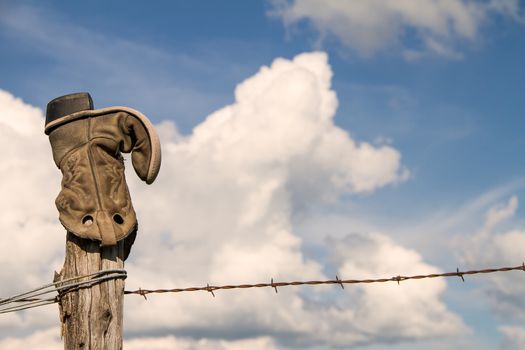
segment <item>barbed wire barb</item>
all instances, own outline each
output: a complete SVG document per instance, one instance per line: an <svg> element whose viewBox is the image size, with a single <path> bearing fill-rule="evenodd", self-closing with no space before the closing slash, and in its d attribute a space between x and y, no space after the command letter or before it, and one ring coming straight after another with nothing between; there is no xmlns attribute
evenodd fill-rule
<svg viewBox="0 0 525 350"><path fill-rule="evenodd" d="M214 287L213 289L208 283L206 288L207 290L207 291L211 293L212 296L215 297L215 295L213 291Z"/></svg>
<svg viewBox="0 0 525 350"><path fill-rule="evenodd" d="M147 300L146 293L144 293L142 289L139 287L139 291L138 289L139 293L137 293L144 297L145 300Z"/></svg>
<svg viewBox="0 0 525 350"><path fill-rule="evenodd" d="M462 273L460 273L459 268L458 266L456 270L459 277L460 277L463 282L465 282L465 280Z"/></svg>
<svg viewBox="0 0 525 350"><path fill-rule="evenodd" d="M334 276L336 277L336 280L339 284L344 291L344 285L340 279L339 279L338 275Z"/></svg>
<svg viewBox="0 0 525 350"><path fill-rule="evenodd" d="M277 287L274 283L274 279L272 277L271 281L271 285L274 289L276 294L278 293Z"/></svg>

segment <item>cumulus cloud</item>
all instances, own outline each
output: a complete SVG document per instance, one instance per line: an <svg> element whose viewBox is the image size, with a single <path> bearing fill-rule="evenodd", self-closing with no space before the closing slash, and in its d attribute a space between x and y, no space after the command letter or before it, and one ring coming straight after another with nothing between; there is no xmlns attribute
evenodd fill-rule
<svg viewBox="0 0 525 350"><path fill-rule="evenodd" d="M322 277L320 262L305 260L301 251L302 240L292 230L291 215L311 204L320 204L332 201L344 193L370 192L382 186L404 180L408 173L400 166L400 152L389 146L376 147L352 140L346 132L334 125L333 120L337 106L337 98L330 86L332 73L324 53L301 54L292 60L277 59L268 67L262 67L257 74L238 85L235 92L236 102L212 114L185 139L164 140L164 165L157 184L149 189L132 182L132 192L136 195L138 209L145 214L143 225L154 228L148 235L148 241L159 243L141 246L137 245L129 264L130 271L145 271L158 270L150 284L183 285L208 282L216 284L235 282L268 280L273 277L281 279ZM315 316L305 310L304 301L295 293L282 294L277 300L270 292L237 295L234 299L211 300L188 296L182 304L172 299L170 307L178 311L162 319L150 316L152 303L134 302L137 331L145 327L139 319L148 318L152 328L168 323L175 327L202 332L214 326L213 317L206 321L195 322L197 315L185 317L197 304L206 305L206 315L220 317L231 337L242 332L276 333L282 330L298 334L314 334ZM154 251L161 243L173 248L160 254ZM258 304L248 302L257 294ZM164 301L153 307L163 307Z"/></svg>
<svg viewBox="0 0 525 350"><path fill-rule="evenodd" d="M369 56L381 51L400 48L406 59L411 60L430 54L451 58L460 58L462 55L459 43L472 42L479 38L481 30L489 15L497 13L522 22L518 0L471 1L467 0L369 0L365 1L355 0L344 1L334 0L274 0L272 13L281 18L287 27L306 20L319 34L321 42L328 37L335 37L345 46L365 56Z"/></svg>
<svg viewBox="0 0 525 350"><path fill-rule="evenodd" d="M333 123L338 98L330 86L332 73L325 53L301 54L291 60L279 58L237 86L234 103L215 112L194 129L192 135L181 135L172 121L165 121L157 125L163 146L163 165L157 181L151 186L144 186L130 170L127 176L140 225L138 237L127 264L127 289L249 282L295 279L326 278L323 272L326 264L334 264L345 278L400 273L433 272L436 268L424 263L420 255L399 245L382 235L352 236L340 242L333 239L328 242L336 259L332 262L307 259L302 252L303 241L293 228L292 217L312 205L324 205L344 194L368 193L406 179L409 173L402 167L400 152L391 146L356 141ZM126 337L130 348L153 344L159 348L249 348L272 349L285 346L305 347L317 344L326 347L421 339L438 335L453 335L465 328L461 321L447 309L440 299L446 283L431 281L424 290L395 285L354 289L333 295L334 288L303 291L297 288L282 288L277 296L271 289L216 293L215 298L203 293L152 296L146 301L139 297L127 296L125 306ZM48 142L42 131L43 117L41 112L2 90L0 97L0 146L6 149L0 206L3 211L0 221L9 235L2 235L2 264L13 268L0 270L2 295L49 281L54 268L59 268L63 254L64 230L59 226L53 202L61 176L52 161ZM58 323L55 306L3 318L2 335L15 331L28 342L46 333L27 333L46 330Z"/></svg>
<svg viewBox="0 0 525 350"><path fill-rule="evenodd" d="M0 170L3 174L0 183L0 227L2 227L0 250L0 265L3 267L0 272L0 296L4 297L19 291L49 282L53 276L53 269L60 266L64 240L63 229L56 219L56 212L54 206L54 198L59 188L58 171L53 163L48 142L43 134L43 115L40 109L28 105L7 92L0 90L0 149L2 149L2 160ZM49 312L49 308L44 308L35 313L40 316L35 318L9 314L0 319L1 329L0 333L12 334L19 329L39 326L57 317Z"/></svg>
<svg viewBox="0 0 525 350"><path fill-rule="evenodd" d="M514 216L518 208L518 200L516 196L512 196L507 203L495 205L487 210L484 223L478 232L459 240L461 247L468 247L462 250L462 261L469 266L484 266L488 267L501 266L517 266L523 261L523 248L525 240L525 230L521 227L497 231L497 227ZM484 280L482 287L494 313L506 323L517 321L521 323L525 320L525 305L522 300L522 296L525 292L525 288L522 283L516 283L516 274L523 274L519 271L502 274L495 274ZM504 337L506 344L505 348L522 349L524 330L520 327L509 324L499 328Z"/></svg>
<svg viewBox="0 0 525 350"><path fill-rule="evenodd" d="M458 334L464 331L468 333L468 329L456 315L450 312L440 298L446 287L445 280L430 280L417 288L413 280L395 284L358 285L352 292L354 296L344 299L343 306L338 311L353 320L352 324L365 343L372 338L387 342L403 339L416 339L431 336ZM339 267L338 274L344 278L362 279L395 276L401 273L409 275L416 274L439 273L439 269L424 262L419 254L396 243L388 237L382 234L375 233L366 235L352 234L340 239L329 239L328 243L334 253L335 262Z"/></svg>
<svg viewBox="0 0 525 350"><path fill-rule="evenodd" d="M518 197L512 196L507 203L495 205L488 209L485 217L485 221L479 231L471 235L466 238L469 248L463 251L462 257L464 262L470 265L491 264L515 264L521 261L523 257L520 243L525 242L525 232L520 229L512 229L505 232L496 232L497 225L502 223L514 216L518 208Z"/></svg>

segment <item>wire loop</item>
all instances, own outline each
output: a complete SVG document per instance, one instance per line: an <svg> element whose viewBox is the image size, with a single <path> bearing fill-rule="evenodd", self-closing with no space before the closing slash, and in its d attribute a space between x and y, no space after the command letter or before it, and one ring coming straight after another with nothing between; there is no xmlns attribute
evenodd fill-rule
<svg viewBox="0 0 525 350"><path fill-rule="evenodd" d="M110 269L99 271L81 276L73 277L47 284L32 290L10 297L4 299L0 299L0 314L23 310L55 303L59 302L61 296L73 291L83 288L87 288L102 282L118 278L126 279L127 275L126 270L120 269ZM45 294L58 293L53 298L40 298Z"/></svg>

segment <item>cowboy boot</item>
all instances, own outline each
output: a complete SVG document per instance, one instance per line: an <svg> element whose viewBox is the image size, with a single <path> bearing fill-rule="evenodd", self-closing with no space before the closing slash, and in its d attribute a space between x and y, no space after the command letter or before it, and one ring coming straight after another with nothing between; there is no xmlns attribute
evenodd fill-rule
<svg viewBox="0 0 525 350"><path fill-rule="evenodd" d="M45 133L49 135L54 161L63 174L61 189L56 201L60 221L67 230L79 237L100 241L102 246L109 246L126 237L134 238L137 226L137 221L124 175L124 161L121 153L131 153L131 161L137 175L149 185L154 181L159 171L161 159L160 142L152 123L139 111L126 107L113 107L94 109L91 97L88 93L77 93L59 97L49 102L46 115Z"/></svg>

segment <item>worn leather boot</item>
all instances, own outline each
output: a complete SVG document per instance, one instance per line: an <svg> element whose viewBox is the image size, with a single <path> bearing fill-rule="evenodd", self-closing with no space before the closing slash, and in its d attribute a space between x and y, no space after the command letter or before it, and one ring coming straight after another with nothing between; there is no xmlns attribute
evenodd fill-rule
<svg viewBox="0 0 525 350"><path fill-rule="evenodd" d="M137 221L124 175L124 161L121 153L131 153L132 164L138 176L149 185L154 181L159 171L161 159L160 142L152 123L139 111L126 107L111 107L94 110L91 96L87 93L77 93L59 97L49 102L47 107L45 133L49 135L54 161L63 174L62 188L56 200L60 221L67 230L80 237L100 241L102 246L112 245L136 231Z"/></svg>

